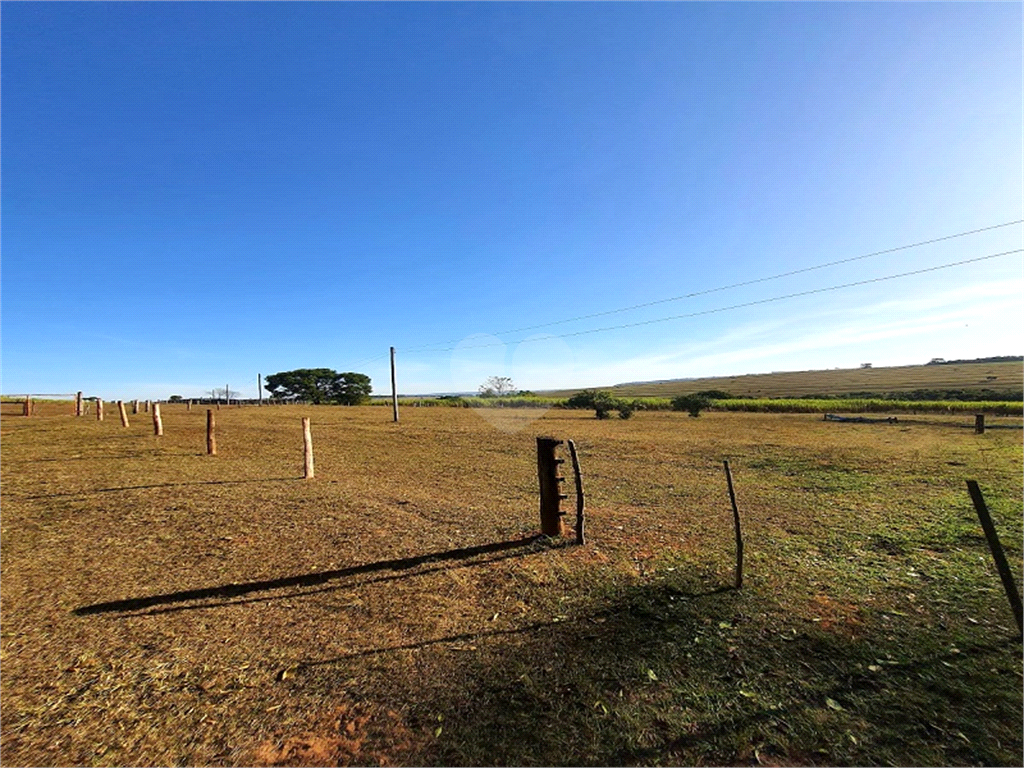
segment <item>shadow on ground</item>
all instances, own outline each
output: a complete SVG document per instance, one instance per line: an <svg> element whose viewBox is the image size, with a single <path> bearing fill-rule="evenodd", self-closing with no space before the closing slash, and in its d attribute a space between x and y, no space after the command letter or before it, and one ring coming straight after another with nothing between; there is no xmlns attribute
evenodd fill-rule
<svg viewBox="0 0 1024 768"><path fill-rule="evenodd" d="M546 536L531 537L425 554L413 557L381 561L344 568L265 580L227 584L92 604L74 609L73 614L80 616L109 613L125 613L158 606L176 606L176 610L211 608L248 601L220 602L195 606L183 606L179 604L212 599L224 599L277 590L315 587L333 581L384 571L409 571L419 575L437 569L417 570L421 566L433 563L448 563L501 553L500 557L491 557L482 561L488 563L500 559L519 556L533 549L546 549L565 545L558 543L550 543ZM285 596L258 598L264 600L296 597L295 591L289 591ZM404 577L397 575L378 580L387 580Z"/></svg>
<svg viewBox="0 0 1024 768"><path fill-rule="evenodd" d="M426 737L416 752L398 757L396 762L435 765L792 765L916 765L1019 764L1022 743L1019 639L1002 637L980 626L975 636L958 638L954 654L950 637L937 631L897 637L889 627L861 625L855 634L807 623L785 625L763 613L766 596L749 587L741 591L664 584L620 589L597 606L556 620L374 649L335 658L306 660L288 683L325 701L351 700L353 680L380 711L401 712L408 727ZM394 674L402 656L414 659L414 673ZM336 763L360 762L360 754L338 754Z"/></svg>

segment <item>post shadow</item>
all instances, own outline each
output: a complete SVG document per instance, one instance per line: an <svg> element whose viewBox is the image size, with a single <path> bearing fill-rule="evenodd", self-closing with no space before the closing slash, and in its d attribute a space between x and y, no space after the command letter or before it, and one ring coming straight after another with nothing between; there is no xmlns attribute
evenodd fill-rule
<svg viewBox="0 0 1024 768"><path fill-rule="evenodd" d="M235 583L93 604L76 608L71 613L80 616L130 611L157 606L211 598L236 597L262 591L294 587L312 587L342 578L385 570L399 571L411 569L427 563L452 561L466 559L481 555L527 548L540 542L547 537L539 535L525 538L426 554L407 558L393 559L333 570L280 578L240 583ZM552 548L563 546L563 543L553 543Z"/></svg>

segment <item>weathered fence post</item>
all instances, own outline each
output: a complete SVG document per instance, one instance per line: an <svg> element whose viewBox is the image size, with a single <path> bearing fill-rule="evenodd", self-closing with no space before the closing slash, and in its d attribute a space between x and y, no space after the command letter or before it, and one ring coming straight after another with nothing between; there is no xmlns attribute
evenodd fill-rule
<svg viewBox="0 0 1024 768"><path fill-rule="evenodd" d="M96 401L96 416L98 421L103 421L103 400L97 396Z"/></svg>
<svg viewBox="0 0 1024 768"><path fill-rule="evenodd" d="M163 429L162 420L160 414L160 408L159 403L153 403L152 416L155 436L163 436Z"/></svg>
<svg viewBox="0 0 1024 768"><path fill-rule="evenodd" d="M736 558L735 587L738 589L742 587L743 555L743 542L741 533L740 518L734 490L730 467L728 460L724 460L724 468L733 512L736 542Z"/></svg>
<svg viewBox="0 0 1024 768"><path fill-rule="evenodd" d="M580 466L574 441L570 439L567 442L571 457L574 473L576 493L576 529L577 545L585 545L585 501Z"/></svg>
<svg viewBox="0 0 1024 768"><path fill-rule="evenodd" d="M191 412L193 403L192 399L187 400L187 411Z"/></svg>
<svg viewBox="0 0 1024 768"><path fill-rule="evenodd" d="M28 418L31 415L32 403L30 395L26 395L24 399L23 408L23 415Z"/></svg>
<svg viewBox="0 0 1024 768"><path fill-rule="evenodd" d="M129 423L125 407L123 401L119 400L118 399L117 404L122 425L125 429L129 427Z"/></svg>
<svg viewBox="0 0 1024 768"><path fill-rule="evenodd" d="M133 415L138 414L139 410L139 400L134 398L132 406L132 411Z"/></svg>
<svg viewBox="0 0 1024 768"><path fill-rule="evenodd" d="M75 413L76 417L81 417L83 414L83 392L79 390L76 394L75 407Z"/></svg>
<svg viewBox="0 0 1024 768"><path fill-rule="evenodd" d="M207 451L208 455L217 455L217 450L215 436L215 419L213 409L207 409Z"/></svg>
<svg viewBox="0 0 1024 768"><path fill-rule="evenodd" d="M968 480L967 484L969 492L978 515L999 574L1016 620L1019 631L1024 635L1024 618L1022 618L1022 606L1021 597L1017 589L1016 582L1011 572L1002 547L995 530L990 514L979 487L976 481Z"/></svg>
<svg viewBox="0 0 1024 768"><path fill-rule="evenodd" d="M568 497L561 492L560 482L565 479L557 474L558 467L565 460L556 457L555 450L563 441L549 437L537 437L537 458L540 500L541 533L550 536L562 536L562 526L560 500Z"/></svg>
<svg viewBox="0 0 1024 768"><path fill-rule="evenodd" d="M397 393L396 373L395 354L395 349L392 345L390 348L391 375L393 415L393 421L397 424L399 421L399 413Z"/></svg>
<svg viewBox="0 0 1024 768"><path fill-rule="evenodd" d="M148 413L150 412L151 401L150 400L146 400L144 404L144 410L147 414Z"/></svg>
<svg viewBox="0 0 1024 768"><path fill-rule="evenodd" d="M303 416L302 421L304 452L304 478L309 479L314 478L314 465L313 448L310 427L310 419Z"/></svg>
<svg viewBox="0 0 1024 768"><path fill-rule="evenodd" d="M984 414L975 414L975 434L984 434L985 430L985 418Z"/></svg>

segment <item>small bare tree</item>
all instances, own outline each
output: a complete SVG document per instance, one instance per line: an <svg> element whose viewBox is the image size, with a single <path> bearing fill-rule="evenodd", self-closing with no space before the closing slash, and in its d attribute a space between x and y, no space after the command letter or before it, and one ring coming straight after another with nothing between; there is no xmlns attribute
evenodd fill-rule
<svg viewBox="0 0 1024 768"><path fill-rule="evenodd" d="M512 379L508 377L490 376L479 388L480 397L499 397L513 394L516 390Z"/></svg>
<svg viewBox="0 0 1024 768"><path fill-rule="evenodd" d="M227 387L223 388L215 388L205 393L213 400L224 400L229 402L230 400L239 398L241 393L235 390L231 390Z"/></svg>

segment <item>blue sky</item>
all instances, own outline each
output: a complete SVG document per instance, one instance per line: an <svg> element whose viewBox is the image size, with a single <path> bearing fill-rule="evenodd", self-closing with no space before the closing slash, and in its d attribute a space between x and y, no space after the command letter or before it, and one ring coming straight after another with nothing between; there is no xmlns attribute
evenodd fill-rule
<svg viewBox="0 0 1024 768"><path fill-rule="evenodd" d="M224 384L255 397L257 375L310 366L367 372L378 392L388 391L388 346L398 348L400 392L472 390L488 375L511 375L522 388L593 386L635 380L890 364L1024 352L1024 286L1020 253L911 277L600 333L564 334L710 310L1022 248L1021 225L645 308L502 335L506 331L688 294L1022 218L1022 5L1014 3L440 3L4 3L2 7L2 262L2 388L5 393L83 391L108 398L194 396Z"/></svg>

